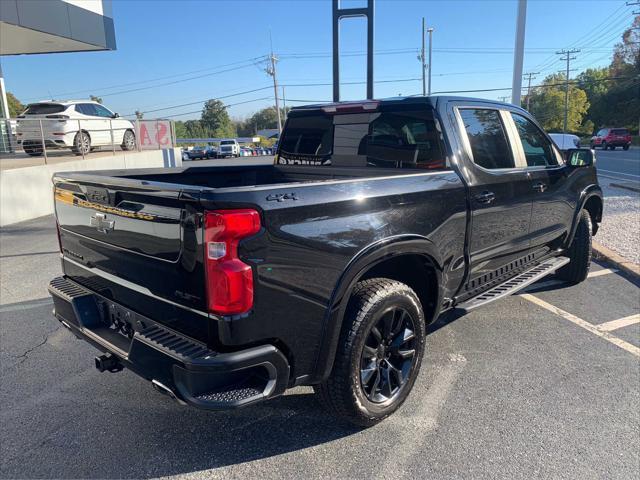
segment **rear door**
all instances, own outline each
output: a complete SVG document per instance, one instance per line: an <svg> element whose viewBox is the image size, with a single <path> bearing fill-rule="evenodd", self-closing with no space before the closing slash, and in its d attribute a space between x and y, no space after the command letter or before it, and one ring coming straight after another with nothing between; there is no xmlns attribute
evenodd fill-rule
<svg viewBox="0 0 640 480"><path fill-rule="evenodd" d="M467 290L469 294L482 289L527 263L530 246L529 230L531 215L531 183L526 170L517 164L507 130L508 113L490 104L469 103L456 105L454 109L462 139L466 161L461 171L469 184L471 207L471 220L469 240L470 272Z"/></svg>

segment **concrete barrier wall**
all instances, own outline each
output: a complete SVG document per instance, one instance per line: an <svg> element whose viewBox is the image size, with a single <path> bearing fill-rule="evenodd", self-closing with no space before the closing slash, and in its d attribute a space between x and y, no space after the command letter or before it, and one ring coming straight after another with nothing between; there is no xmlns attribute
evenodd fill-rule
<svg viewBox="0 0 640 480"><path fill-rule="evenodd" d="M182 165L182 160L179 148L160 150L151 150L139 152L119 152L115 155L55 164L12 169L0 172L0 226L3 226L35 218L53 213L52 175L57 172L122 169L156 167L177 167Z"/></svg>

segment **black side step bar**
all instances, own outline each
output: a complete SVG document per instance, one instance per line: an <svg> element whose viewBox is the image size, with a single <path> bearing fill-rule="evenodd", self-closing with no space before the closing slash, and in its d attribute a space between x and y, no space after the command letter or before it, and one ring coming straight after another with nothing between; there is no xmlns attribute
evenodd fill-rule
<svg viewBox="0 0 640 480"><path fill-rule="evenodd" d="M561 267L569 263L570 259L562 256L548 259L528 270L470 299L456 306L456 309L467 312L497 300L513 294L522 289L548 275L554 272Z"/></svg>

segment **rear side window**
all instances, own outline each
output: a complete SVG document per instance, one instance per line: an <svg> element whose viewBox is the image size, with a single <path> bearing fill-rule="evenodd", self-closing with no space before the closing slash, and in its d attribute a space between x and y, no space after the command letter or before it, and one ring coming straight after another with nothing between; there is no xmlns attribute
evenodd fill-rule
<svg viewBox="0 0 640 480"><path fill-rule="evenodd" d="M459 111L467 134L472 153L474 163L484 168L489 169L514 168L515 164L502 121L498 110L488 109L462 109Z"/></svg>
<svg viewBox="0 0 640 480"><path fill-rule="evenodd" d="M554 166L559 164L553 150L552 144L536 125L526 118L511 112L523 149L528 167L541 166Z"/></svg>
<svg viewBox="0 0 640 480"><path fill-rule="evenodd" d="M446 158L443 152L441 135L431 111L425 109L405 111L388 111L364 113L330 115L319 113L307 116L290 116L279 150L279 163L287 164L306 164L363 167L440 169L446 167Z"/></svg>
<svg viewBox="0 0 640 480"><path fill-rule="evenodd" d="M611 132L612 135L624 136L629 135L629 133L627 129L612 129Z"/></svg>
<svg viewBox="0 0 640 480"><path fill-rule="evenodd" d="M37 104L33 104L29 105L24 113L26 115L43 115L60 113L65 111L66 107L62 105L58 104L42 103Z"/></svg>

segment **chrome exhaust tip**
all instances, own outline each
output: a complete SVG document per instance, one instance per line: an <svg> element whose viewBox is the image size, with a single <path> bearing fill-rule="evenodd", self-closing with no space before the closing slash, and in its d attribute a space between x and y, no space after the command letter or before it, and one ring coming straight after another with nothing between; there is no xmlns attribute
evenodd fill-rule
<svg viewBox="0 0 640 480"><path fill-rule="evenodd" d="M167 395L177 402L179 404L183 406L188 405L184 401L177 397L175 393L168 387L162 383L154 379L151 382L153 388L160 393L164 395Z"/></svg>

